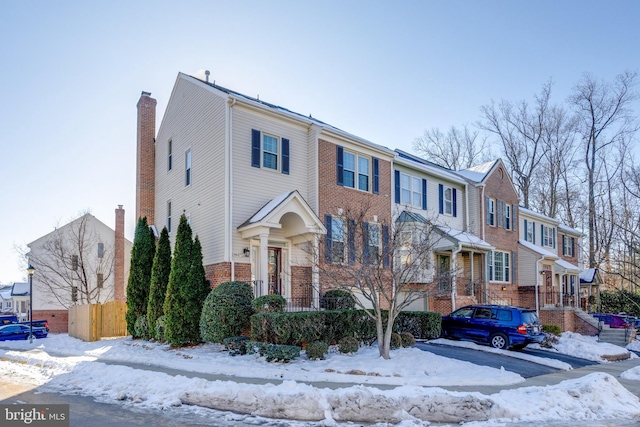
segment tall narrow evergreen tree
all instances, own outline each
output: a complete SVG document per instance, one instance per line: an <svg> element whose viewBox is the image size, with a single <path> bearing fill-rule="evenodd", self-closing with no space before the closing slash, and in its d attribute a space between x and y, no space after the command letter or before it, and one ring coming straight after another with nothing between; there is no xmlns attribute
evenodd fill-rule
<svg viewBox="0 0 640 427"><path fill-rule="evenodd" d="M202 261L202 246L197 235L192 248L191 265L188 280L188 285L184 289L186 303L185 309L188 313L189 322L187 331L189 335L187 340L192 343L196 343L201 341L200 330L199 324L203 305L205 300L211 289L208 282L206 281L205 272Z"/></svg>
<svg viewBox="0 0 640 427"><path fill-rule="evenodd" d="M135 323L138 318L147 313L148 300L150 287L151 273L155 251L155 237L152 230L149 228L146 217L138 219L131 255L130 271L127 288L127 308L126 319L128 331L132 334L133 338L140 338L135 332Z"/></svg>
<svg viewBox="0 0 640 427"><path fill-rule="evenodd" d="M188 331L192 321L199 321L199 317L195 320L189 317L193 315L187 310L188 298L188 293L185 289L189 289L189 279L192 261L192 251L193 245L191 228L188 223L185 215L182 214L176 235L171 271L164 304L165 326L165 340L173 346L181 346L199 342L191 339L193 331Z"/></svg>
<svg viewBox="0 0 640 427"><path fill-rule="evenodd" d="M165 226L161 233L157 246L152 269L149 299L147 310L147 319L149 330L149 335L158 339L156 335L156 320L165 313L163 307L167 290L171 269L171 248L168 231Z"/></svg>

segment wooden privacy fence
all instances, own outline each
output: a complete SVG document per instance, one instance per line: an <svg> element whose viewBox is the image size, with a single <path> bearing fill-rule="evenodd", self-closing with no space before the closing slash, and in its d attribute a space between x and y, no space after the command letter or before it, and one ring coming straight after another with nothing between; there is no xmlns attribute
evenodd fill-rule
<svg viewBox="0 0 640 427"><path fill-rule="evenodd" d="M126 303L119 301L111 301L103 304L89 304L72 306L69 310L69 317L68 330L70 336L86 341L96 341L104 337L118 337L127 335L127 328L125 316L127 309Z"/></svg>

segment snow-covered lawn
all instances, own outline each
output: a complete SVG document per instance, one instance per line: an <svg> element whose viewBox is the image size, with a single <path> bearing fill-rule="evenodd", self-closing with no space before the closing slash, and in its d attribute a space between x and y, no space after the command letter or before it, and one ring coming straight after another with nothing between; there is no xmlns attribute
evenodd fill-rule
<svg viewBox="0 0 640 427"><path fill-rule="evenodd" d="M328 425L345 421L423 425L434 422L487 422L574 420L626 419L640 417L640 401L608 374L600 373L546 387L526 387L488 395L447 391L438 387L452 385L500 385L517 384L523 381L522 376L508 371L479 366L438 356L415 348L393 350L389 361L381 359L375 347L360 349L357 354L347 356L332 351L324 361L309 361L304 356L287 364L270 363L254 355L232 357L219 346L208 344L190 348L173 350L164 345L122 338L86 343L63 334L51 334L49 338L28 342L2 342L0 353L0 377L7 381L38 386L40 390L96 396L105 401L152 408L178 407L184 404L196 405L258 416L318 422ZM237 381L208 380L133 368L104 362L134 363L203 373L278 380L281 384L258 385ZM572 352L579 348L591 355L602 351L601 344L575 336L562 334L557 351ZM334 390L306 385L303 381L327 381L359 384ZM398 385L392 390L381 390L372 384ZM489 347L481 346L484 351L493 351Z"/></svg>

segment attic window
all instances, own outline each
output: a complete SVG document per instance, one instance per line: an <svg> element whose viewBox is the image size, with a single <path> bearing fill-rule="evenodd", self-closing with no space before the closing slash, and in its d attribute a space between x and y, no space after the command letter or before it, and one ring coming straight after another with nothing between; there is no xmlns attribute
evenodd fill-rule
<svg viewBox="0 0 640 427"><path fill-rule="evenodd" d="M502 168L501 167L498 171L499 178L502 180L504 177L504 172Z"/></svg>

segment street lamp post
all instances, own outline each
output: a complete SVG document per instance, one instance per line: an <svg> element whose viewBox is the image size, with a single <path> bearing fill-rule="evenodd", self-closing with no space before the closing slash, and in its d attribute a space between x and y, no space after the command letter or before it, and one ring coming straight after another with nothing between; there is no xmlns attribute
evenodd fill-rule
<svg viewBox="0 0 640 427"><path fill-rule="evenodd" d="M30 330L30 334L29 336L31 344L33 341L33 335L32 306L33 298L32 285L32 281L33 275L35 272L35 268L31 265L30 264L27 270L27 271L29 278L29 312Z"/></svg>

